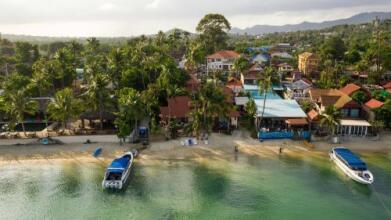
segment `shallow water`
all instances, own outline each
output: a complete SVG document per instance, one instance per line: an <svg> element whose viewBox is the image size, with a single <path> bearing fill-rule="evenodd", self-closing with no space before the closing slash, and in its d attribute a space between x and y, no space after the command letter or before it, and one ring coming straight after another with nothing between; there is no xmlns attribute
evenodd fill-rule
<svg viewBox="0 0 391 220"><path fill-rule="evenodd" d="M370 187L358 184L348 179L328 160L327 156L296 158L286 156L270 159L241 155L228 160L206 159L202 162L188 161L158 161L158 163L136 163L127 187L121 191L105 191L100 188L105 166L101 161L91 162L76 160L64 162L54 160L41 163L20 162L0 165L0 219L7 219L211 219L328 219L364 219L391 219L391 176L391 160L389 156L368 154L363 156L375 176L375 183Z"/></svg>

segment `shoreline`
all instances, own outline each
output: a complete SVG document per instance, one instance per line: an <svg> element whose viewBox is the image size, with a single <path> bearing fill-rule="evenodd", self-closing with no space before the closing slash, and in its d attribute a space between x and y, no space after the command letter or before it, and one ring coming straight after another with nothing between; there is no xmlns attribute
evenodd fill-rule
<svg viewBox="0 0 391 220"><path fill-rule="evenodd" d="M238 135L211 134L208 145L201 144L189 147L181 146L180 139L167 141L155 142L150 143L147 149L143 150L140 155L140 161L165 160L186 160L193 159L197 160L205 158L220 159L229 159L235 155L234 146L238 146L239 154L254 155L261 157L272 158L280 155L279 151L281 147L284 155L291 155L302 156L324 154L328 152L332 146L345 146L359 153L391 153L391 136L385 136L379 141L365 140L361 138L349 140L349 142L335 145L323 142L313 142L314 148L309 148L303 141L281 140L277 140L260 142L247 136ZM124 151L140 147L140 144L125 144L121 145L117 142L110 142L109 136L99 136L93 137L87 136L97 143L88 144L67 142L61 145L43 145L37 144L31 145L0 145L0 161L49 160L62 160L79 158L84 160L95 159L91 154L97 147L102 147L103 152L99 159L108 160L120 155ZM14 140L15 144L21 140ZM68 137L70 140L75 137ZM103 140L108 142L98 142Z"/></svg>

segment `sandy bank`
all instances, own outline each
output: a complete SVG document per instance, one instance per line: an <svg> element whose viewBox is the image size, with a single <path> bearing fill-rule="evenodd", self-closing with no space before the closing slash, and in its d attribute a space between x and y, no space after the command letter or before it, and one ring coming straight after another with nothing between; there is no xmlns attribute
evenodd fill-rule
<svg viewBox="0 0 391 220"><path fill-rule="evenodd" d="M180 144L181 139L168 141L157 142L153 142L147 149L142 151L139 162L159 160L180 160L191 159L200 160L203 158L209 158L219 160L231 160L235 154L234 147L238 145L239 153L242 154L255 155L261 157L277 157L281 147L284 154L295 156L318 155L324 155L334 145L323 142L316 142L312 143L315 148L310 147L301 141L281 140L259 142L259 141L251 138L246 134L239 132L231 136L220 134L214 134L210 136L208 145L201 143L195 146L185 147ZM90 155L98 146L103 148L102 160L110 160L114 157L119 155L123 152L141 146L127 144L123 145L113 142L103 142L111 139L107 137L98 137L98 143L88 144L82 144L86 138L84 137L78 139L74 137L68 138L69 142L62 145L52 145L48 146L42 145L10 145L0 146L0 160L4 161L37 160L62 159L62 160L78 158L85 159L95 159ZM349 147L355 151L363 152L367 151L376 152L391 152L391 135L381 137L383 138L379 141L373 141L360 138L356 139L352 139L340 145ZM77 140L81 143L75 143Z"/></svg>

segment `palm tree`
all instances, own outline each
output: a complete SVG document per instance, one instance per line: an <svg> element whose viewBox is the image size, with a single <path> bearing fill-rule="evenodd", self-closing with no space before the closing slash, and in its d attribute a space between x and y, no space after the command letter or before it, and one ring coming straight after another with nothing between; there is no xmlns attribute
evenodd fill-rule
<svg viewBox="0 0 391 220"><path fill-rule="evenodd" d="M227 98L221 89L217 87L215 87L213 83L207 83L201 87L200 91L196 94L196 98L192 102L192 111L190 112L190 116L192 119L192 125L193 133L199 135L201 130L205 132L210 132L212 123L215 118L227 117L230 110L230 105L227 104Z"/></svg>
<svg viewBox="0 0 391 220"><path fill-rule="evenodd" d="M322 127L326 127L331 135L334 136L335 134L336 127L340 124L340 120L342 116L342 113L333 105L329 105L331 106L327 106L325 110L321 115L320 124Z"/></svg>
<svg viewBox="0 0 391 220"><path fill-rule="evenodd" d="M72 81L75 77L76 73L74 67L72 55L69 49L67 48L61 48L56 52L54 56L55 60L57 60L59 65L57 71L57 77L60 81L62 90L66 86L66 82Z"/></svg>
<svg viewBox="0 0 391 220"><path fill-rule="evenodd" d="M25 114L31 114L29 115L35 114L38 108L38 104L36 101L32 101L28 95L25 89L21 89L19 90L11 93L7 93L4 99L4 109L7 115L10 117L12 124L17 123L21 124L24 135L26 136L25 123L24 125L25 118Z"/></svg>
<svg viewBox="0 0 391 220"><path fill-rule="evenodd" d="M251 97L250 96L249 100L246 105L245 108L246 111L248 116L249 116L251 120L251 124L253 124L254 119L256 116L257 111L257 107L255 102L253 98Z"/></svg>
<svg viewBox="0 0 391 220"><path fill-rule="evenodd" d="M118 101L119 105L119 112L117 113L119 117L115 120L118 127L118 136L122 138L130 134L133 129L137 127L138 122L144 118L146 114L145 108L145 104L143 103L141 94L135 90L131 88L124 88L119 91L119 97Z"/></svg>
<svg viewBox="0 0 391 220"><path fill-rule="evenodd" d="M74 97L73 92L70 88L66 88L64 89L59 91L55 94L54 99L48 106L47 110L50 118L56 121L58 121L62 123L63 127L67 128L67 122L73 119L76 119L82 111L82 104L80 100Z"/></svg>
<svg viewBox="0 0 391 220"><path fill-rule="evenodd" d="M250 66L250 63L245 57L241 56L240 57L236 59L233 65L233 68L236 72L236 77L237 77L242 73L247 70Z"/></svg>
<svg viewBox="0 0 391 220"><path fill-rule="evenodd" d="M108 83L108 79L107 75L100 73L91 77L88 83L88 88L85 94L84 94L87 100L87 102L91 105L89 105L93 111L98 112L99 116L100 124L100 129L103 129L103 115L106 107L108 107L111 101L110 96L110 92L108 88L107 89Z"/></svg>
<svg viewBox="0 0 391 220"><path fill-rule="evenodd" d="M33 73L31 81L29 87L32 87L37 89L39 97L41 97L46 94L53 83L50 74L47 63L49 62L45 61L47 60L41 59L34 63L33 68ZM46 113L46 108L43 108L43 112L44 120L47 128L48 125Z"/></svg>
<svg viewBox="0 0 391 220"><path fill-rule="evenodd" d="M124 57L122 52L121 49L118 48L111 51L107 59L108 71L115 90L119 89L121 77L123 69L124 63Z"/></svg>
<svg viewBox="0 0 391 220"><path fill-rule="evenodd" d="M273 82L276 81L276 71L271 67L266 67L264 71L262 79L259 82L259 94L262 95L263 95L263 104L261 116L259 123L257 123L257 130L260 127L263 119L266 105L267 93L271 91L272 90Z"/></svg>

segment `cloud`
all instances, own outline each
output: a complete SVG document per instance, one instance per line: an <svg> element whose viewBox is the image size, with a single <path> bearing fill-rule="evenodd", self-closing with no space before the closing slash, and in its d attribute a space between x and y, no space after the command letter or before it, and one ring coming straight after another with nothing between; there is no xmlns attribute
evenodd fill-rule
<svg viewBox="0 0 391 220"><path fill-rule="evenodd" d="M111 11L119 8L118 6L110 2L106 3L105 3L99 6L99 10L104 11Z"/></svg>
<svg viewBox="0 0 391 220"><path fill-rule="evenodd" d="M258 24L268 24L273 25L291 23L298 23L304 21L318 21L344 18L360 12L377 11L391 11L390 0L294 0L242 0L238 1L218 0L65 0L0 0L0 31L6 33L16 33L23 32L36 33L48 35L60 35L62 26L64 35L72 32L78 35L109 35L113 36L122 35L137 35L143 33L148 34L155 33L159 30L166 30L176 27L185 29L193 32L199 20L207 13L220 13L226 16L233 26L242 28ZM76 25L73 31L67 30L73 26L68 24Z"/></svg>
<svg viewBox="0 0 391 220"><path fill-rule="evenodd" d="M153 0L153 1L147 4L146 7L147 8L151 9L155 9L159 7L160 3L160 0Z"/></svg>

